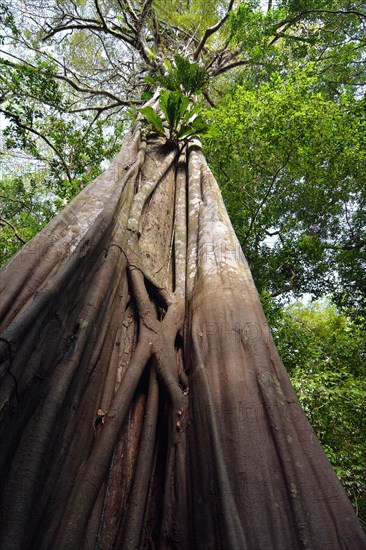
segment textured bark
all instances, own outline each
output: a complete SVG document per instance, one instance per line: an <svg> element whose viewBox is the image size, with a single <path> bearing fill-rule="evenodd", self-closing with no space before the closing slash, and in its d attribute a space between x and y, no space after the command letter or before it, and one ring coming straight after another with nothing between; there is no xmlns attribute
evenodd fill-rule
<svg viewBox="0 0 366 550"><path fill-rule="evenodd" d="M247 264L234 234L218 188L197 143L179 150L157 142L145 143L137 126L125 139L121 152L107 171L92 183L1 270L0 408L1 550L138 549L230 549L235 550L366 549L365 538L350 504L300 406L273 343Z"/></svg>

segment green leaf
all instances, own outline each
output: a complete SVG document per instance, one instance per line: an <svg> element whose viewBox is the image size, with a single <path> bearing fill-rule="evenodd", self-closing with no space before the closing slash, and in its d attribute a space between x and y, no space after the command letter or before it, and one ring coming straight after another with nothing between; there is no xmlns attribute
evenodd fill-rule
<svg viewBox="0 0 366 550"><path fill-rule="evenodd" d="M158 134L164 136L164 129L162 120L160 117L154 110L151 106L147 106L140 109L140 112L144 117L145 122L152 125Z"/></svg>
<svg viewBox="0 0 366 550"><path fill-rule="evenodd" d="M192 136L197 135L207 132L208 128L207 124L202 117L198 117L189 124L187 125L182 125L176 137L179 139L190 137L194 137Z"/></svg>
<svg viewBox="0 0 366 550"><path fill-rule="evenodd" d="M152 95L153 97L153 92L149 91L145 91L143 92L142 92L141 96L140 96L142 100L147 100L151 99Z"/></svg>
<svg viewBox="0 0 366 550"><path fill-rule="evenodd" d="M159 100L159 104L162 111L166 119L171 133L175 131L180 120L181 116L181 111L186 110L189 102L189 98L183 96L181 92L176 91L174 92L165 90L161 92Z"/></svg>

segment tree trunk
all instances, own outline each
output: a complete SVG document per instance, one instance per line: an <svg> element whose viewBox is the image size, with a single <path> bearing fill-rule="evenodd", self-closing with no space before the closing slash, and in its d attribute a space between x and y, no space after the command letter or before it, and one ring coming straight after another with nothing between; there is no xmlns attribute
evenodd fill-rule
<svg viewBox="0 0 366 550"><path fill-rule="evenodd" d="M198 144L180 148L158 141L145 143L138 125L125 139L122 150L109 169L86 188L40 234L31 241L2 269L0 395L1 419L1 550L154 549L230 549L234 550L366 549L365 538L350 504L300 406L276 351L248 268L233 231L218 188Z"/></svg>

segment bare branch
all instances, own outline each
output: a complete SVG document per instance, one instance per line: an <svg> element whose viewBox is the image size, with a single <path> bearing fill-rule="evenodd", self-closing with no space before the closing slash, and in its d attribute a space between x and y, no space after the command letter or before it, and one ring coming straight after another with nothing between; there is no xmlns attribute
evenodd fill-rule
<svg viewBox="0 0 366 550"><path fill-rule="evenodd" d="M132 99L126 100L128 99L123 99L110 92L106 90L96 89L86 87L78 85L71 79L64 75L57 74L53 76L58 79L66 82L74 89L80 92L87 93L91 93L94 95L98 95L106 97L115 101L120 105L129 106L132 104L138 105L142 103L141 100Z"/></svg>
<svg viewBox="0 0 366 550"><path fill-rule="evenodd" d="M127 32L117 25L113 25L113 29L105 24L101 24L97 22L96 24L88 23L69 23L62 25L56 26L46 33L42 40L45 41L59 33L66 31L81 30L93 30L97 32L102 32L111 35L120 40L124 41L132 46L136 45L134 37L130 36ZM114 30L118 28L118 32Z"/></svg>
<svg viewBox="0 0 366 550"><path fill-rule="evenodd" d="M18 231L15 226L0 215L0 225L6 225L10 227L13 231L18 240L23 244L26 244L26 241L19 235Z"/></svg>
<svg viewBox="0 0 366 550"><path fill-rule="evenodd" d="M123 12L128 11L128 12L131 16L135 22L138 22L138 17L133 8L129 0L125 0L127 6L127 10L126 11L126 7L121 4L120 0L118 0L118 2L122 8Z"/></svg>
<svg viewBox="0 0 366 550"><path fill-rule="evenodd" d="M283 20L277 23L274 27L275 29L279 29L284 26L288 26L291 25L307 15L316 14L320 14L327 13L325 14L344 15L355 15L362 19L366 19L366 13L356 10L340 10L318 9L313 9L311 10L305 10L296 15L292 18Z"/></svg>
<svg viewBox="0 0 366 550"><path fill-rule="evenodd" d="M94 3L98 14L101 22L104 28L108 27L107 26L107 25L104 18L99 5L98 0L94 0Z"/></svg>
<svg viewBox="0 0 366 550"><path fill-rule="evenodd" d="M74 109L68 109L67 112L71 114L83 112L94 111L96 111L101 114L104 111L118 107L122 106L121 105L120 103L114 103L103 106L100 105L96 106L90 106L82 107Z"/></svg>
<svg viewBox="0 0 366 550"><path fill-rule="evenodd" d="M206 100L209 104L211 107L216 108L216 105L212 99L210 95L208 90L203 91L203 93Z"/></svg>
<svg viewBox="0 0 366 550"><path fill-rule="evenodd" d="M124 106L129 106L132 104L140 105L144 102L138 99L124 99L107 90L89 87L75 82L75 80L80 81L77 75L69 69L66 70L72 74L75 79L72 79L64 74L58 73L51 75L57 79L63 81L70 85L73 89L79 92L92 94L92 96L99 96L106 97L114 102L113 107L117 105ZM4 50L0 50L0 52L20 62L21 63L16 63L4 58L1 59L1 63L5 65L16 69L20 67L22 64L27 66L44 74L46 72L35 65L15 55ZM63 69L67 68L62 62L53 58L51 58L54 61ZM34 49L37 53L44 54L41 51ZM46 59L50 59L49 54L45 55ZM97 110L95 107L91 110Z"/></svg>
<svg viewBox="0 0 366 550"><path fill-rule="evenodd" d="M54 26L49 25L45 32L44 41L60 33L77 30L85 30L109 35L128 44L138 51L148 66L156 67L155 57L148 45L145 26L146 18L150 15L152 0L145 0L141 13L138 16L129 2L126 3L119 1L126 23L125 29L111 20L109 22L103 14L100 6L98 0L94 0L95 6L99 19L75 18L73 15L63 16L58 24ZM132 26L126 14L130 16L134 23Z"/></svg>
<svg viewBox="0 0 366 550"><path fill-rule="evenodd" d="M151 12L151 8L153 1L154 0L145 0L144 5L143 5L140 17L140 22L143 22L150 13Z"/></svg>
<svg viewBox="0 0 366 550"><path fill-rule="evenodd" d="M244 66L250 64L252 64L250 60L240 60L233 62L218 68L215 72L212 73L212 76L215 77L237 67ZM261 63L256 63L255 65L259 66L263 64Z"/></svg>
<svg viewBox="0 0 366 550"><path fill-rule="evenodd" d="M197 60L199 55L204 47L209 37L219 30L226 21L230 12L233 8L234 0L231 0L225 16L215 25L206 29L205 33L195 52L194 51L193 60Z"/></svg>

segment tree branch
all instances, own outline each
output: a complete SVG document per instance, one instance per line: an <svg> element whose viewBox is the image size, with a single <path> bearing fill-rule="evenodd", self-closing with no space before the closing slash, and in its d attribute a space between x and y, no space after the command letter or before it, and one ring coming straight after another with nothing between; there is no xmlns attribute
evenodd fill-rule
<svg viewBox="0 0 366 550"><path fill-rule="evenodd" d="M243 241L244 245L246 243L252 229L257 218L274 186L280 173L285 167L289 160L291 154L291 150L287 156L283 164L279 167L275 173L269 186L262 200L252 218L248 230L245 235Z"/></svg>
<svg viewBox="0 0 366 550"><path fill-rule="evenodd" d="M205 33L201 41L198 46L193 55L193 60L197 60L199 55L204 47L209 37L219 30L226 21L232 8L233 8L234 0L230 0L230 3L226 13L224 17L213 26L206 29Z"/></svg>
<svg viewBox="0 0 366 550"><path fill-rule="evenodd" d="M133 20L136 22L138 21L138 17L133 8L129 0L125 0L125 2L127 6L127 10L126 9L126 7L123 7L120 1L121 0L118 0L119 3L124 11L126 11L130 14Z"/></svg>
<svg viewBox="0 0 366 550"><path fill-rule="evenodd" d="M0 225L6 225L10 227L13 231L18 240L23 244L26 244L26 241L19 235L18 231L15 226L0 215Z"/></svg>
<svg viewBox="0 0 366 550"><path fill-rule="evenodd" d="M48 32L45 35L41 40L45 41L59 33L70 30L93 30L97 32L103 32L111 35L118 39L123 41L131 45L131 46L135 46L135 42L134 37L132 37L125 31L121 27L114 25L115 29L119 29L119 32L113 29L106 25L101 24L81 23L66 23L68 24L58 26L53 28Z"/></svg>
<svg viewBox="0 0 366 550"><path fill-rule="evenodd" d="M1 194L0 195L0 199L5 199L6 202L12 202L18 204L19 204L29 212L32 213L32 209L27 205L25 201L18 199L11 198L5 195Z"/></svg>
<svg viewBox="0 0 366 550"><path fill-rule="evenodd" d="M0 108L0 112L1 112L6 116L10 118L14 121L16 125L36 135L46 142L45 143L55 152L64 167L68 181L71 183L72 179L69 169L63 157L59 151L52 143L48 138L39 132L35 129L22 123L20 120L19 116Z"/></svg>
<svg viewBox="0 0 366 550"><path fill-rule="evenodd" d="M238 60L227 65L220 67L215 71L212 74L213 77L219 76L219 75L229 71L229 70L242 66L251 64L251 60ZM254 65L259 66L264 65L261 63L257 63Z"/></svg>
<svg viewBox="0 0 366 550"><path fill-rule="evenodd" d="M203 93L204 97L211 107L216 108L216 105L212 99L210 95L208 90L203 91Z"/></svg>
<svg viewBox="0 0 366 550"><path fill-rule="evenodd" d="M132 104L141 105L144 101L136 99L124 99L107 90L95 88L87 87L84 86L64 74L58 73L50 75L54 78L65 82L71 86L75 90L82 93L88 93L94 96L98 95L109 98L115 102L115 105L128 106ZM12 68L17 69L24 65L29 67L42 74L46 74L46 71L44 71L28 61L26 61L15 55L4 50L0 50L0 52L20 62L17 63L1 57L1 63ZM52 60L62 69L66 69L65 65L58 60L51 57ZM72 73L75 79L79 80L76 74L68 69L68 71ZM44 53L34 48L34 51L40 54ZM46 59L50 58L49 54L45 55ZM98 110L94 108L90 110ZM73 113L77 111L69 111ZM83 110L87 110L85 107Z"/></svg>
<svg viewBox="0 0 366 550"><path fill-rule="evenodd" d="M301 12L293 17L289 19L285 19L274 25L274 29L279 29L287 24L287 28L291 25L307 15L316 14L320 14L325 13L337 15L355 15L362 19L366 19L366 13L361 12L357 10L340 10L318 9L314 9L310 10L305 10Z"/></svg>
<svg viewBox="0 0 366 550"><path fill-rule="evenodd" d="M296 274L292 269L292 274L290 280L290 284L286 285L277 291L271 293L268 295L272 298L277 297L281 295L296 289L297 285L296 278Z"/></svg>

